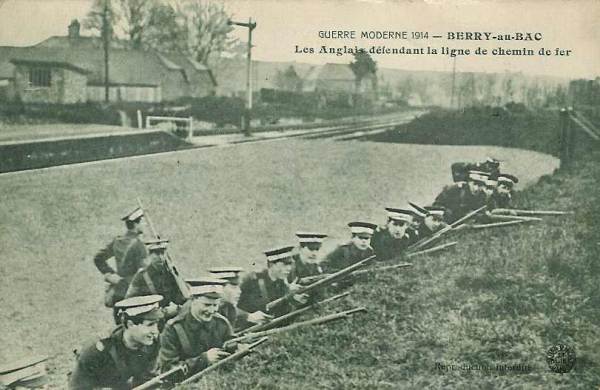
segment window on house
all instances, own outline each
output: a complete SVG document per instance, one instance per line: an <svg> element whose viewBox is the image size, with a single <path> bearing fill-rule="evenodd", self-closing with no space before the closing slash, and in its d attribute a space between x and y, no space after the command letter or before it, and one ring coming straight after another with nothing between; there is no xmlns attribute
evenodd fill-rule
<svg viewBox="0 0 600 390"><path fill-rule="evenodd" d="M51 86L51 69L47 68L31 68L29 72L29 82L30 86L35 87L47 87Z"/></svg>

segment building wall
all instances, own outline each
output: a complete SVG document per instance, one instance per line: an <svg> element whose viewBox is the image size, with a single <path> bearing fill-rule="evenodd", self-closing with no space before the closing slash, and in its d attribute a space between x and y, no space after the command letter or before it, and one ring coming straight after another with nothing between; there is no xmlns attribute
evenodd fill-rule
<svg viewBox="0 0 600 390"><path fill-rule="evenodd" d="M335 91L352 93L355 92L355 80L325 80L321 79L316 81L315 89L318 91Z"/></svg>
<svg viewBox="0 0 600 390"><path fill-rule="evenodd" d="M162 92L162 96L163 100L167 101L171 101L183 97L189 96L190 93L188 84L184 80L182 76L180 71L176 70L162 70L160 77L160 83Z"/></svg>
<svg viewBox="0 0 600 390"><path fill-rule="evenodd" d="M15 70L14 84L16 93L24 103L50 103L69 104L85 102L87 98L86 93L86 87L87 79L85 75L67 69L50 67L51 81L50 86L31 86L29 80L29 73L32 68L42 68L42 66L33 67L22 65L18 65Z"/></svg>

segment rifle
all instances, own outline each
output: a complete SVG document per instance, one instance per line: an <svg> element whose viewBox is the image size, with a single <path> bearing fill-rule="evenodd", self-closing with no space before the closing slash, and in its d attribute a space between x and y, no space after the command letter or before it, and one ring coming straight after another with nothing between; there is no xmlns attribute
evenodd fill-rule
<svg viewBox="0 0 600 390"><path fill-rule="evenodd" d="M331 283L336 280L349 274L355 270L364 266L369 262L373 260L377 256L373 255L356 263L329 275L324 278L306 286L304 286L297 290L291 292L266 304L266 310L269 311L273 308L289 299L293 298L294 295L306 293Z"/></svg>
<svg viewBox="0 0 600 390"><path fill-rule="evenodd" d="M510 221L506 221L493 223L483 224L475 224L470 226L471 229L479 230L483 229L509 226L526 223L527 222L534 222L534 220L514 220Z"/></svg>
<svg viewBox="0 0 600 390"><path fill-rule="evenodd" d="M179 290L184 299L188 299L190 296L189 286L188 286L180 275L178 270L174 264L167 250L164 255L165 264L167 269L174 279ZM143 207L140 199L137 198L138 205L144 212L144 216L147 223L155 239L160 239L160 236L155 229L150 218L150 216L147 212Z"/></svg>
<svg viewBox="0 0 600 390"><path fill-rule="evenodd" d="M389 270L401 268L405 268L409 267L413 265L412 263L402 263L398 264L387 266L378 267L365 269L355 271L350 275L360 275L369 273L373 272Z"/></svg>
<svg viewBox="0 0 600 390"><path fill-rule="evenodd" d="M401 263L392 265L379 267L360 270L353 271L350 275L360 275L372 272L383 271L401 268L409 267L413 265L412 263ZM427 249L407 254L407 258L411 258L417 256L431 253L439 251L456 245L459 242L454 241ZM319 280L323 279L331 274L320 274L306 277L299 280L299 283L313 282Z"/></svg>
<svg viewBox="0 0 600 390"><path fill-rule="evenodd" d="M183 372L187 369L186 365L182 364L176 366L169 370L151 379L132 389L133 390L143 390L150 389L156 386L163 384L163 380L174 374L178 372Z"/></svg>
<svg viewBox="0 0 600 390"><path fill-rule="evenodd" d="M408 202L410 206L411 206L417 211L425 216L429 213L428 210L412 202Z"/></svg>
<svg viewBox="0 0 600 390"><path fill-rule="evenodd" d="M493 220L506 221L515 221L517 220L522 221L542 221L542 219L538 217L517 216L511 215L497 215L491 214L490 213L489 218Z"/></svg>
<svg viewBox="0 0 600 390"><path fill-rule="evenodd" d="M213 364L193 375L181 382L181 384L187 384L195 382L203 376L210 372L215 370L220 367L232 361L240 359L245 356L251 353L253 349L254 349L268 340L268 337L264 337L251 344L246 348L242 350L236 352L217 362Z"/></svg>
<svg viewBox="0 0 600 390"><path fill-rule="evenodd" d="M284 332L306 326L322 324L334 321L340 319L346 319L351 315L360 312L365 312L368 310L364 307L360 307L348 310L323 316L304 321L298 322L282 327L252 333L248 333L238 337L229 340L224 344L223 348L227 349L233 343L240 343L262 337Z"/></svg>
<svg viewBox="0 0 600 390"><path fill-rule="evenodd" d="M440 251L449 247L455 246L458 242L456 241L452 241L454 242L451 242L432 247L428 249L423 250L410 253L407 254L407 258L411 258L420 255L428 254Z"/></svg>
<svg viewBox="0 0 600 390"><path fill-rule="evenodd" d="M295 317L312 309L321 306L325 304L348 296L351 292L346 292L334 296L318 302L309 305L286 314L273 319L269 322L264 324L257 324L241 331L240 334L241 335L248 333L260 331L273 327L291 318Z"/></svg>
<svg viewBox="0 0 600 390"><path fill-rule="evenodd" d="M461 218L457 220L451 224L446 226L440 230L435 233L431 236L418 241L409 247L408 250L409 252L420 248L440 238L444 234L462 224L476 215L487 208L487 204L483 206L470 212Z"/></svg>
<svg viewBox="0 0 600 390"><path fill-rule="evenodd" d="M547 216L568 215L573 215L575 211L566 211L544 210L534 210L514 209L498 208L491 211L492 214L515 214L521 216Z"/></svg>

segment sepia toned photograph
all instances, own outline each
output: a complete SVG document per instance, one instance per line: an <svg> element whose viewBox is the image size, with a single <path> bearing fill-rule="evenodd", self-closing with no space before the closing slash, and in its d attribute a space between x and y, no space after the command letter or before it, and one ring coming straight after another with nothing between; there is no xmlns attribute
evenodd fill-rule
<svg viewBox="0 0 600 390"><path fill-rule="evenodd" d="M0 0L0 390L60 389L600 389L600 12L600 2L591 0Z"/></svg>

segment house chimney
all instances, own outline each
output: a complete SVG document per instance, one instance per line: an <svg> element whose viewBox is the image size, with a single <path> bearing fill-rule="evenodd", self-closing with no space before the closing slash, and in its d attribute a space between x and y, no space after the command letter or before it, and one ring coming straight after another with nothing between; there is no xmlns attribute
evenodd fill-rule
<svg viewBox="0 0 600 390"><path fill-rule="evenodd" d="M74 39L79 38L80 36L80 24L77 19L73 19L69 26L68 27L68 37Z"/></svg>

